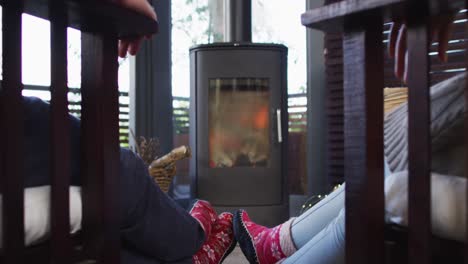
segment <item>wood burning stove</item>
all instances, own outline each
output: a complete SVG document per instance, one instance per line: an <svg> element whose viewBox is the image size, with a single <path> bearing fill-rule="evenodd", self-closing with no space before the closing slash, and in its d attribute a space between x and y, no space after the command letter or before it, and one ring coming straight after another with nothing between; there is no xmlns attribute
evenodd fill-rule
<svg viewBox="0 0 468 264"><path fill-rule="evenodd" d="M249 35L244 32L250 30L250 22L246 24L243 14L250 14L250 1L228 0L230 9L231 41L227 42L195 46L190 49L191 71L190 122L190 144L193 154L190 169L192 197L210 201L218 211L230 211L240 208L246 209L254 220L265 225L275 225L288 218L288 199L286 177L286 156L288 127L287 118L287 49L284 45L252 43ZM245 24L241 27L232 26Z"/></svg>

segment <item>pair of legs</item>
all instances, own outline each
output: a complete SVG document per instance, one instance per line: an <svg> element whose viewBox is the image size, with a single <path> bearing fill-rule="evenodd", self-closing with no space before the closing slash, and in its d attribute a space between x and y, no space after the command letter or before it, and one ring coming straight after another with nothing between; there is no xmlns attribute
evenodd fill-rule
<svg viewBox="0 0 468 264"><path fill-rule="evenodd" d="M152 179L147 175L147 169L141 160L128 150L122 149L121 154L121 199L123 220L121 233L123 240L122 263L148 264L153 263L192 263L192 256L198 252L206 239L203 224L198 223L196 219L159 189ZM308 263L312 259L318 263L339 263L343 261L344 253L344 184L303 214L292 221L290 229L291 237L295 247L298 251L284 261L286 263Z"/></svg>
<svg viewBox="0 0 468 264"><path fill-rule="evenodd" d="M297 218L293 218L284 223L273 228L268 228L258 225L251 221L246 212L242 210L236 211L234 219L234 230L235 236L244 254L250 263L264 264L285 263L311 263L311 262L324 264L331 263L344 263L344 245L345 241L344 236L344 210L345 186L343 185L337 189L314 206Z"/></svg>
<svg viewBox="0 0 468 264"><path fill-rule="evenodd" d="M345 241L345 213L344 209L345 195L345 185L343 184L333 192L293 221L291 225L291 235L294 243L298 251L288 258L284 263L306 263L313 259L315 263L344 263ZM391 172L386 160L384 160L384 173L385 177L389 176Z"/></svg>
<svg viewBox="0 0 468 264"><path fill-rule="evenodd" d="M120 166L120 193L121 227L120 232L122 241L121 264L191 263L192 263L192 256L199 250L206 239L205 233L198 222L184 209L162 191L148 174L147 166L133 153L126 149L121 149Z"/></svg>
<svg viewBox="0 0 468 264"><path fill-rule="evenodd" d="M308 263L312 260L316 263L326 264L331 263L344 263L345 241L345 222L344 213L345 185L343 185L318 203L313 207L300 216L293 220L291 227L291 237L298 251L286 259L283 263Z"/></svg>
<svg viewBox="0 0 468 264"><path fill-rule="evenodd" d="M269 264L284 261L281 263L309 263L311 262L324 264L331 263L344 263L345 243L345 213L344 209L345 197L345 185L342 185L300 216L292 219L276 227L270 229L257 225L248 218L246 212L237 212L234 221L234 229L236 237L244 253L251 263ZM390 171L385 161L385 176L390 175Z"/></svg>
<svg viewBox="0 0 468 264"><path fill-rule="evenodd" d="M186 209L180 206L163 192L149 175L147 168L141 160L128 150L121 149L121 207L124 221L121 226L121 235L123 243L123 248L121 254L122 263L137 264L172 263L198 263L203 264L218 263L232 250L235 243L232 230L232 214L228 213L217 215L209 203L205 201L195 201Z"/></svg>
<svg viewBox="0 0 468 264"><path fill-rule="evenodd" d="M162 191L147 174L146 168L140 160L127 150L122 150L121 159L122 166L121 193L123 207L124 223L121 232L124 243L122 254L122 263L148 264L161 263L192 263L192 256L201 249L205 239L204 231L200 224L184 209L178 205ZM344 184L303 214L292 221L290 229L293 242L298 251L286 259L284 263L308 263L312 259L318 263L342 263L344 256Z"/></svg>

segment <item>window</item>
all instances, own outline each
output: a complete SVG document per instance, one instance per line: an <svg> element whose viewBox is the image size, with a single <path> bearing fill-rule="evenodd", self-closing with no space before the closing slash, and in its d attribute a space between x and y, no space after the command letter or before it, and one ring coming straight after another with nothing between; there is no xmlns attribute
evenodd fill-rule
<svg viewBox="0 0 468 264"><path fill-rule="evenodd" d="M306 126L305 116L306 106L306 81L307 77L306 70L306 29L300 22L300 16L305 10L305 1L293 1L286 4L280 0L253 0L252 5L253 42L285 44L288 48L288 87L291 118L290 131L304 131ZM189 47L199 44L204 44L223 41L224 33L224 1L214 0L172 0L172 12L172 80L175 114L174 131L186 131L187 121L183 114L182 108L187 105L190 87Z"/></svg>
<svg viewBox="0 0 468 264"><path fill-rule="evenodd" d="M266 43L274 43L283 44L288 47L288 94L305 93L306 89L306 28L301 24L300 19L301 14L305 12L305 1L291 1L287 2L280 0L252 0L252 29L253 27L252 38L253 42Z"/></svg>
<svg viewBox="0 0 468 264"><path fill-rule="evenodd" d="M46 20L23 13L22 52L22 81L24 85L23 95L28 96L34 96L42 99L46 101L50 101L50 93L49 88L51 83L50 34L50 23ZM81 35L79 31L68 27L68 80L69 92L68 96L70 113L79 117L81 97L80 93L81 79ZM120 141L122 145L128 145L129 105L128 91L130 84L130 78L129 63L127 59L119 59L119 71L120 111L119 115L120 123ZM0 62L1 60L2 44L1 33L0 36ZM1 6L0 8L0 24L1 22ZM0 66L0 74L2 70Z"/></svg>
<svg viewBox="0 0 468 264"><path fill-rule="evenodd" d="M214 0L172 0L172 10L177 10L172 15L172 76L173 96L178 97L188 97L190 88L189 55L189 48L195 45L204 44L222 41L224 28L224 16L223 12L224 8L224 1Z"/></svg>
<svg viewBox="0 0 468 264"><path fill-rule="evenodd" d="M302 1L262 0L252 0L252 38L253 42L260 42L284 44L288 49L288 105L289 121L288 150L295 153L290 155L298 158L288 160L288 185L289 193L294 194L305 194L307 189L306 139L307 116L306 118L307 104L306 90L307 84L307 65L306 28L301 24L300 20L301 14L305 12L306 2Z"/></svg>
<svg viewBox="0 0 468 264"><path fill-rule="evenodd" d="M223 41L224 34L224 1L216 0L171 0L172 18L172 84L173 108L174 146L187 145L189 144L188 130L189 126L189 119L188 115L190 88L190 66L189 51L190 47L200 44L204 44ZM178 172L175 178L175 184L174 195L177 197L184 197L189 194L186 187L190 182L188 175L188 169L189 163L187 159L178 163Z"/></svg>

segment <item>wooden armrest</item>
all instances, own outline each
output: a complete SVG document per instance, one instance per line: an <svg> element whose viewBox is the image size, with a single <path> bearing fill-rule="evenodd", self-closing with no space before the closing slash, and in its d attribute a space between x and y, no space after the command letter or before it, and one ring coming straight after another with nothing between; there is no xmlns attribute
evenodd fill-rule
<svg viewBox="0 0 468 264"><path fill-rule="evenodd" d="M107 1L79 0L63 0L68 12L68 26L80 30L88 32L104 32L112 30L120 37L125 37L147 35L157 33L158 29L158 23L150 18L135 11L124 8L116 4ZM25 5L24 9L26 13L46 19L49 19L49 11L48 6L49 0L25 0Z"/></svg>
<svg viewBox="0 0 468 264"><path fill-rule="evenodd" d="M345 0L339 2L327 5L317 8L309 10L301 15L301 21L304 26L328 32L339 32L343 31L343 26L352 18L362 18L362 14L380 9L385 19L389 19L395 16L402 16L404 9L405 0L369 0L365 1L359 0ZM440 9L447 10L454 10L460 7L462 1L448 1L447 5L445 6L440 5ZM443 11L437 8L439 0L428 0L433 8L431 9L431 13L439 13Z"/></svg>

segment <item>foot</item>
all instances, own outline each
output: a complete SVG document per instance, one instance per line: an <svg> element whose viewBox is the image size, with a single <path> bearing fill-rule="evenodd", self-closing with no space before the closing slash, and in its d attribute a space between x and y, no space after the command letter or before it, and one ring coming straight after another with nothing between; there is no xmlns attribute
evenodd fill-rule
<svg viewBox="0 0 468 264"><path fill-rule="evenodd" d="M236 245L236 241L234 237L233 228L233 214L229 213L223 213L218 216L213 227L211 235L201 248L193 257L193 263L198 264L217 264L222 263L227 256L232 252Z"/></svg>
<svg viewBox="0 0 468 264"><path fill-rule="evenodd" d="M234 233L241 249L245 256L251 264L269 264L276 263L293 254L296 250L290 234L290 228L292 219L284 223L273 228L269 228L256 224L252 221L250 219L246 211L242 210L238 210L235 214L234 219Z"/></svg>
<svg viewBox="0 0 468 264"><path fill-rule="evenodd" d="M189 210L189 214L197 220L202 228L205 232L205 241L208 239L211 233L212 229L212 225L216 222L217 218L217 215L215 211L212 207L210 203L206 201L196 199L198 200L194 200Z"/></svg>

